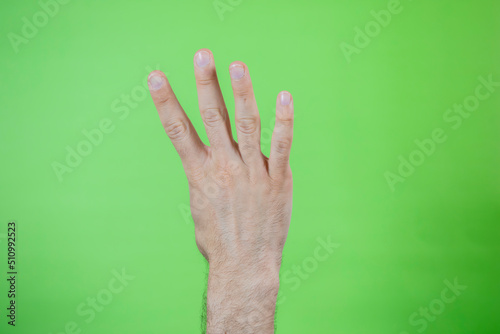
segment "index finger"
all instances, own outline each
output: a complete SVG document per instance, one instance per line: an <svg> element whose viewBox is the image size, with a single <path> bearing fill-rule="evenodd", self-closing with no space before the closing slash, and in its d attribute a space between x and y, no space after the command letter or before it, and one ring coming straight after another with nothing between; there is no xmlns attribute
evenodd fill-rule
<svg viewBox="0 0 500 334"><path fill-rule="evenodd" d="M162 124L167 134L171 140L181 159L184 166L185 170L198 167L202 164L207 156L205 146L201 140L189 119L180 105L164 73L160 71L152 71L148 77L148 84L152 98L157 110Z"/></svg>

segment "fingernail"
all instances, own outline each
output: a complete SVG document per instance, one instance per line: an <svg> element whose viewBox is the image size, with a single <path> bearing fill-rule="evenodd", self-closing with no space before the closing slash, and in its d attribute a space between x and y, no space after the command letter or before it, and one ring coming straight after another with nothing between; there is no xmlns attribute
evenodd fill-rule
<svg viewBox="0 0 500 334"><path fill-rule="evenodd" d="M280 101L281 105L285 106L290 104L291 100L291 96L290 93L286 92L282 92L280 96Z"/></svg>
<svg viewBox="0 0 500 334"><path fill-rule="evenodd" d="M206 51L199 51L196 55L196 62L199 67L204 67L210 63L210 56L208 52Z"/></svg>
<svg viewBox="0 0 500 334"><path fill-rule="evenodd" d="M163 77L159 75L154 75L150 77L148 81L148 86L149 84L150 89L154 90L158 90L159 89L164 85L165 81Z"/></svg>
<svg viewBox="0 0 500 334"><path fill-rule="evenodd" d="M231 78L236 80L240 79L245 75L245 71L244 67L240 64L235 64L230 67L230 74Z"/></svg>

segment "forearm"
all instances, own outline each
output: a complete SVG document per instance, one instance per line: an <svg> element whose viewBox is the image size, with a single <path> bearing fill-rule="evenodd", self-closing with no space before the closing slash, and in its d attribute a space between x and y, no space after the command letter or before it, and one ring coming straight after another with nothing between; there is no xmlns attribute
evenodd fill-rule
<svg viewBox="0 0 500 334"><path fill-rule="evenodd" d="M279 287L279 267L254 265L244 268L246 265L240 263L233 266L226 265L222 266L212 265L209 271L207 295L207 334L238 333L260 333L265 334L274 332L274 319L277 295Z"/></svg>

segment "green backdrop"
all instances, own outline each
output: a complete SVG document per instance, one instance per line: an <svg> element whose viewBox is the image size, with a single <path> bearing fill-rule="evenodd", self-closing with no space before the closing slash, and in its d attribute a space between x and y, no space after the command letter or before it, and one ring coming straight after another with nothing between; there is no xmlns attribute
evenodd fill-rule
<svg viewBox="0 0 500 334"><path fill-rule="evenodd" d="M214 53L222 87L230 112L234 106L228 72L229 63L239 59L249 65L262 118L264 153L269 150L276 94L287 89L294 95L296 119L291 163L294 176L294 211L285 249L277 321L278 333L406 334L421 333L499 333L500 147L500 2L492 0L470 1L391 0L363 1L295 1L231 0L151 1L44 0L3 2L0 11L0 79L1 103L0 126L0 259L1 265L0 305L1 333L142 333L199 333L206 267L195 245L187 183L179 158L163 130L146 87L146 75L153 69L165 70L178 97L205 142L206 138L198 111L192 61L196 49L210 48ZM16 221L16 327L8 326L7 222Z"/></svg>

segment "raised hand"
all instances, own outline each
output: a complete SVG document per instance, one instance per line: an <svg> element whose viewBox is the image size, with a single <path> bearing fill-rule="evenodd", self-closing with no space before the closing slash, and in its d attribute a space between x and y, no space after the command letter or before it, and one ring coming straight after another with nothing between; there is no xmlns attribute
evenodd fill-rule
<svg viewBox="0 0 500 334"><path fill-rule="evenodd" d="M147 77L150 91L164 128L180 156L189 184L192 214L195 226L196 245L210 265L207 295L207 333L273 333L276 298L279 286L279 272L283 247L288 233L292 207L292 175L289 162L293 128L293 102L291 94L285 91L278 94L276 109L276 121L273 133L269 158L262 154L260 144L260 119L247 66L241 62L233 62L229 68L235 103L235 121L238 143L233 138L228 112L219 85L212 53L205 48L197 52L194 58L194 65L200 111L210 144L204 145L177 99L165 75L160 71L154 71Z"/></svg>

